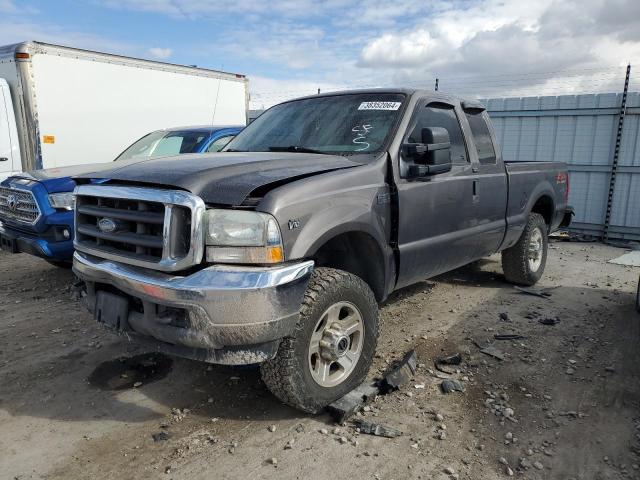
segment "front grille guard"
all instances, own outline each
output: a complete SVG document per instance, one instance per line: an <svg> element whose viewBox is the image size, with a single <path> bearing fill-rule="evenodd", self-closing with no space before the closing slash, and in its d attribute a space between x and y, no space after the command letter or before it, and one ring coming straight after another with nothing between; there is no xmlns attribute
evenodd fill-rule
<svg viewBox="0 0 640 480"><path fill-rule="evenodd" d="M141 267L168 272L179 271L198 264L202 261L204 249L203 230L203 221L205 205L202 199L187 192L138 187L97 185L80 185L74 191L76 198L84 196L115 199L135 200L162 203L165 208L163 230L163 253L160 261L150 261L137 258L133 255L120 254L111 252L85 244L78 238L77 229L79 225L77 208L75 214L76 234L74 238L74 248L79 251L102 258ZM171 212L174 205L189 208L191 213L190 247L188 252L180 258L171 257L170 233L172 216Z"/></svg>
<svg viewBox="0 0 640 480"><path fill-rule="evenodd" d="M36 224L40 219L42 215L40 208L32 192L28 190L12 187L0 187L0 216L6 219L20 224L32 226ZM19 199L15 210L11 210L8 204L9 195L18 195L27 197L29 200ZM20 208L20 204L31 206L34 208Z"/></svg>

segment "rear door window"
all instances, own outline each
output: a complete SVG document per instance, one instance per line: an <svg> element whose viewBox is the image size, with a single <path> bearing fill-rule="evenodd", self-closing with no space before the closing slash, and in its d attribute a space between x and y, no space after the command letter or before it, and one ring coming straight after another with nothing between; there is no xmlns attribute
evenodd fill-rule
<svg viewBox="0 0 640 480"><path fill-rule="evenodd" d="M475 112L473 111L465 111L465 115L468 121L472 134L478 155L479 161L482 164L496 164L496 155L495 150L487 123L482 111Z"/></svg>

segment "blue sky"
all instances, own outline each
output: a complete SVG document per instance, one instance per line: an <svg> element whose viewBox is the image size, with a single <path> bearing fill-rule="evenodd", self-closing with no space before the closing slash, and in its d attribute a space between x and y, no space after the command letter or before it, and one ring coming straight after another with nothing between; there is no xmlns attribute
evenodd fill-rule
<svg viewBox="0 0 640 480"><path fill-rule="evenodd" d="M621 66L640 57L640 3L636 0L539 0L535 2L515 0L396 0L392 2L376 0L297 0L236 0L230 3L211 0L0 0L0 44L37 40L183 64L191 64L249 75L253 106L269 105L284 98L322 90L358 86L402 85L431 87L438 76L442 86L467 94L488 95L491 85L502 93L530 90L543 93L556 89L589 88L613 88ZM539 72L544 75L522 75L526 72Z"/></svg>

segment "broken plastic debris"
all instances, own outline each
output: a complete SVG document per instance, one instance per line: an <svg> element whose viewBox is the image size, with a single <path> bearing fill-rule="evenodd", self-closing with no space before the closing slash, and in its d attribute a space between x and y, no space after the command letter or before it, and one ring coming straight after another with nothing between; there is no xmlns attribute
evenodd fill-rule
<svg viewBox="0 0 640 480"><path fill-rule="evenodd" d="M498 359L502 361L505 360L505 355L499 350L493 346L486 346L480 350L480 352L486 355L491 356Z"/></svg>
<svg viewBox="0 0 640 480"><path fill-rule="evenodd" d="M466 387L459 381L454 379L445 379L441 384L441 388L444 393L451 393L455 391L464 392Z"/></svg>
<svg viewBox="0 0 640 480"><path fill-rule="evenodd" d="M402 432L396 429L378 424L372 423L362 420L356 420L354 423L361 433L384 437L389 438L394 438L402 435Z"/></svg>
<svg viewBox="0 0 640 480"><path fill-rule="evenodd" d="M415 374L417 365L417 359L415 351L413 350L405 354L405 355L400 363L389 373L385 377L382 382L382 389L386 392L398 389L409 382Z"/></svg>
<svg viewBox="0 0 640 480"><path fill-rule="evenodd" d="M512 340L525 339L528 337L518 334L494 334L494 338L497 340Z"/></svg>
<svg viewBox="0 0 640 480"><path fill-rule="evenodd" d="M546 290L539 290L528 288L516 286L514 286L515 289L519 291L519 292L538 297L548 299L552 295Z"/></svg>
<svg viewBox="0 0 640 480"><path fill-rule="evenodd" d="M553 318L544 318L539 320L540 323L544 325L555 325L559 323L560 321L561 320L557 317Z"/></svg>
<svg viewBox="0 0 640 480"><path fill-rule="evenodd" d="M342 423L361 409L365 404L369 402L379 393L379 389L375 383L371 384L362 383L359 387L351 391L341 398L330 404L327 408L337 423Z"/></svg>
<svg viewBox="0 0 640 480"><path fill-rule="evenodd" d="M456 365L460 365L462 361L462 357L460 353L456 353L454 354L442 357L438 357L436 360L436 364Z"/></svg>

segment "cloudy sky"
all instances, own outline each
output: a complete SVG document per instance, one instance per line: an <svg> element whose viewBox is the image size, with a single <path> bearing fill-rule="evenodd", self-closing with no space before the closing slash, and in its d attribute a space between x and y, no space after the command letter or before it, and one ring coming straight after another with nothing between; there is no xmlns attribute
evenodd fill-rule
<svg viewBox="0 0 640 480"><path fill-rule="evenodd" d="M0 45L31 39L176 63L188 64L246 74L250 77L253 108L272 104L282 99L323 90L348 87L399 85L433 87L436 76L440 81L441 90L477 96L499 96L503 94L573 93L621 89L623 68L628 62L640 64L640 0L453 0L449 1L403 0L325 0L237 0L233 1L203 0L0 0Z"/></svg>

